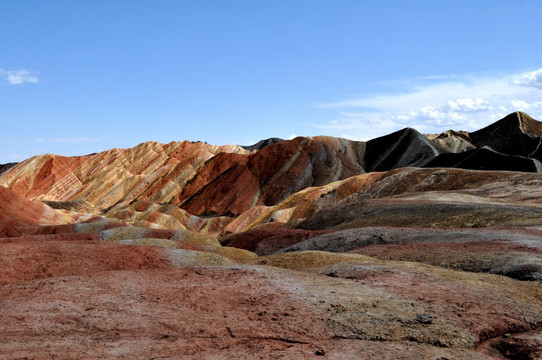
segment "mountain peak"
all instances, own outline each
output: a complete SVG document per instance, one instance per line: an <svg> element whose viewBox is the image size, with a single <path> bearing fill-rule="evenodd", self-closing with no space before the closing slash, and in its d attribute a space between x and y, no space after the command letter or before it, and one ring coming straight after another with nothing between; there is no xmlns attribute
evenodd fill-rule
<svg viewBox="0 0 542 360"><path fill-rule="evenodd" d="M434 157L446 151L439 145L429 140L415 129L407 127L390 134L368 141L366 146L365 163L368 171L379 171L408 166L420 166L424 164Z"/></svg>
<svg viewBox="0 0 542 360"><path fill-rule="evenodd" d="M519 126L522 132L526 134L530 134L536 136L542 136L542 123L534 119L528 115L520 111L515 113L518 120Z"/></svg>
<svg viewBox="0 0 542 360"><path fill-rule="evenodd" d="M517 111L509 114L500 120L490 125L475 132L471 133L471 138L476 139L491 137L506 137L513 133L519 133L537 136L542 136L542 123L534 119L528 115L520 111Z"/></svg>
<svg viewBox="0 0 542 360"><path fill-rule="evenodd" d="M256 150L260 150L270 145L283 141L283 139L275 137L274 137L266 139L262 140L261 140L255 144L242 146L243 149L251 151Z"/></svg>

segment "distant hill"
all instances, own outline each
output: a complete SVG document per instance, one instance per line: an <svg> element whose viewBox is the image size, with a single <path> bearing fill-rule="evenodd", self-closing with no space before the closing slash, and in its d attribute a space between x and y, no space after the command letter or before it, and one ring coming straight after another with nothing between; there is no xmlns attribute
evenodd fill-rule
<svg viewBox="0 0 542 360"><path fill-rule="evenodd" d="M0 238L4 237L11 234L17 233L16 228L20 226L33 225L37 225L41 223L56 224L60 224L70 219L70 218L46 205L39 202L31 201L17 194L13 191L0 185Z"/></svg>
<svg viewBox="0 0 542 360"><path fill-rule="evenodd" d="M255 144L248 146L241 146L246 150L260 150L265 147L281 141L283 141L283 139L272 137L274 138L264 139L266 140L261 140Z"/></svg>
<svg viewBox="0 0 542 360"><path fill-rule="evenodd" d="M542 176L540 163L541 123L522 113L515 113L474 133L453 130L426 136L409 128L366 142L324 136L264 140L252 146L216 146L200 142L144 143L132 148L72 157L44 154L1 169L0 186L0 349L5 358L83 358L121 358L372 359L541 359L542 346Z"/></svg>
<svg viewBox="0 0 542 360"><path fill-rule="evenodd" d="M521 112L515 112L491 125L472 133L452 130L439 134L424 136L414 129L407 128L366 142L362 142L325 136L311 137L299 137L289 140L271 138L250 146L225 145L220 146L188 141L165 144L147 142L130 149L114 149L91 155L69 157L47 154L34 157L17 164L4 165L0 178L0 184L29 199L45 201L52 206L60 209L108 214L126 221L173 226L198 230L219 231L243 213L247 220L264 213L264 208L275 206L291 196L307 189L319 187L366 173L387 171L406 167L457 168L476 170L502 170L526 172L542 172L542 123Z"/></svg>
<svg viewBox="0 0 542 360"><path fill-rule="evenodd" d="M12 168L13 167L19 163L7 163L5 164L0 164L0 175L5 172Z"/></svg>

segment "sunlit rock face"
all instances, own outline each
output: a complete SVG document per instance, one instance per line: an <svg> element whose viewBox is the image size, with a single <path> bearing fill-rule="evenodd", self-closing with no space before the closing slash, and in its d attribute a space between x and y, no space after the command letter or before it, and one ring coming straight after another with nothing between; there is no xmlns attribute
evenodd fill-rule
<svg viewBox="0 0 542 360"><path fill-rule="evenodd" d="M76 157L63 157L49 154L34 157L12 167L0 174L0 184L29 199L48 201L50 206L76 210L85 207L88 212L118 214L120 210L127 210L136 202L144 201L160 205L173 205L193 215L235 217L255 206L273 206L306 188L323 186L367 172L386 171L404 167L446 167L479 170L504 170L538 172L542 169L539 159L542 150L539 146L542 132L540 123L519 111L477 132L449 131L442 134L425 136L412 129L406 129L366 142L359 142L323 136L311 138L298 137L292 140L268 139L252 146L216 146L198 142L175 142L167 144L148 142L129 149L115 149L92 155ZM139 215L141 221L148 221Z"/></svg>
<svg viewBox="0 0 542 360"><path fill-rule="evenodd" d="M11 236L18 234L24 226L43 224L64 224L75 221L78 217L74 214L68 214L55 210L40 202L31 201L19 195L10 189L0 186L0 237Z"/></svg>
<svg viewBox="0 0 542 360"><path fill-rule="evenodd" d="M541 123L518 111L477 132L453 131L426 136L408 128L364 143L325 136L264 140L252 146L215 146L199 142L144 143L130 149L115 149L92 155L76 157L45 155L0 168L0 351L5 358L115 358L317 359L542 359L542 224Z"/></svg>
<svg viewBox="0 0 542 360"><path fill-rule="evenodd" d="M148 142L129 149L114 149L93 155L77 157L65 157L48 154L34 157L19 164L2 175L1 184L11 188L19 194L35 200L65 201L86 200L101 211L122 202L127 203L140 199L161 203L169 202L195 174L206 161L221 152L247 152L239 146L214 146L202 143L191 143L186 141L170 143L165 145L154 142Z"/></svg>

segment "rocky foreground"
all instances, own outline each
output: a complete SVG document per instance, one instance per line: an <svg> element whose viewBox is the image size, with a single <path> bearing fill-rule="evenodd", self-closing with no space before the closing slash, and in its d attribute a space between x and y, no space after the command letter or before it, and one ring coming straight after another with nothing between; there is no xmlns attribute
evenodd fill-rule
<svg viewBox="0 0 542 360"><path fill-rule="evenodd" d="M427 137L409 129L364 143L325 137L269 140L250 147L228 146L219 147L200 143L145 143L138 147L73 158L44 155L5 168L0 175L0 305L0 358L11 359L162 359L542 359L542 174L538 173L542 124L524 114L515 113L476 133L448 132Z"/></svg>

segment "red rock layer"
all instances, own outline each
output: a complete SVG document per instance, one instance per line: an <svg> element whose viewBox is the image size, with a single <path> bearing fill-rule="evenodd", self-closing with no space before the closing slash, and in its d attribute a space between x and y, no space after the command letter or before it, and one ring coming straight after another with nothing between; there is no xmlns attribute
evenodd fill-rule
<svg viewBox="0 0 542 360"><path fill-rule="evenodd" d="M61 223L65 217L64 215L39 202L31 201L17 194L13 191L4 187L0 186L0 237L4 237L8 234L12 234L17 231L17 227L24 225L32 225L42 223Z"/></svg>
<svg viewBox="0 0 542 360"><path fill-rule="evenodd" d="M98 212L110 209L120 210L135 201L141 200L159 204L172 204L177 205L195 215L208 214L238 215L252 206L274 204L292 194L309 186L318 186L364 172L358 161L361 156L356 144L347 140L334 142L324 137L325 143L308 138L298 138L293 140L279 142L252 153L238 146L214 146L202 143L174 142L166 145L153 142L144 143L130 149L114 149L94 155L70 158L47 154L28 159L0 176L0 184L11 188L19 194L32 199L63 202L62 207L69 206L69 201L85 201L95 206Z"/></svg>
<svg viewBox="0 0 542 360"><path fill-rule="evenodd" d="M293 194L310 186L319 186L358 174L363 171L359 165L351 162L349 158L328 145L306 138L297 138L290 141L283 141L266 147L251 156L222 153L210 160L194 180L188 184L173 202L193 214L200 215L231 214L236 216L253 206L260 205L273 205Z"/></svg>
<svg viewBox="0 0 542 360"><path fill-rule="evenodd" d="M30 158L1 175L0 184L11 188L20 195L37 200L65 201L85 200L102 210L121 202L128 203L139 198L160 203L167 202L180 191L182 187L208 159L220 152L244 152L239 146L214 146L201 143L191 143L187 141L164 144L148 142L129 149L114 149L93 155L70 158L48 154Z"/></svg>

